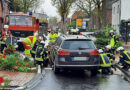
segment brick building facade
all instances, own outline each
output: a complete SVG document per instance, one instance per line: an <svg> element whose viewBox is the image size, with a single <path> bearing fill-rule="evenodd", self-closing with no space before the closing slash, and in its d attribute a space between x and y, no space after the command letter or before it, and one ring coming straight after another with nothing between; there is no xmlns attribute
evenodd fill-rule
<svg viewBox="0 0 130 90"><path fill-rule="evenodd" d="M107 1L107 5L106 9L107 7L106 11L107 9L106 14L106 24L108 25L112 25L112 1L114 0L109 0ZM89 24L89 28L99 29L98 28L98 21L97 12L97 8L95 8L92 13L90 19ZM103 19L102 15L101 16L101 23L103 23L102 19L103 21ZM103 14L102 11L101 9L101 14L102 14Z"/></svg>
<svg viewBox="0 0 130 90"><path fill-rule="evenodd" d="M0 0L0 32L2 29L3 23L2 22L5 15L9 13L8 4L8 0Z"/></svg>

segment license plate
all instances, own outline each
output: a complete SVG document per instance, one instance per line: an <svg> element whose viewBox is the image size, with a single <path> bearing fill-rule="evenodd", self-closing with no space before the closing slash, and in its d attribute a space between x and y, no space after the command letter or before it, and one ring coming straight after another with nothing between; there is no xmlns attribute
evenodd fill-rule
<svg viewBox="0 0 130 90"><path fill-rule="evenodd" d="M75 61L87 61L88 59L88 57L73 57L72 60Z"/></svg>

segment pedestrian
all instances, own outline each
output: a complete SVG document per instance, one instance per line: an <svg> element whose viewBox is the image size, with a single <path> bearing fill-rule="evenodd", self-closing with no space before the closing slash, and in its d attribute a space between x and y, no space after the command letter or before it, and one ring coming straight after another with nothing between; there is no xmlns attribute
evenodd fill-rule
<svg viewBox="0 0 130 90"><path fill-rule="evenodd" d="M33 47L35 43L38 39L39 37L37 32L33 34L35 35L34 36L30 36L24 39L23 41L23 45L25 49L25 55L26 57L30 57L31 56L31 52L30 51L32 47Z"/></svg>
<svg viewBox="0 0 130 90"><path fill-rule="evenodd" d="M99 51L100 62L101 70L103 74L112 74L113 73L111 69L111 63L109 59L103 51L102 49L97 50Z"/></svg>
<svg viewBox="0 0 130 90"><path fill-rule="evenodd" d="M43 64L45 63L43 63L45 56L46 56L44 52L45 52L45 50L44 45L45 47L44 41L41 41L39 45L37 46L35 58L37 69L38 69L38 73L41 73L42 72Z"/></svg>
<svg viewBox="0 0 130 90"><path fill-rule="evenodd" d="M49 38L49 44L50 46L53 45L58 37L58 34L54 33L56 32L52 30L50 35Z"/></svg>
<svg viewBox="0 0 130 90"><path fill-rule="evenodd" d="M115 57L111 50L111 46L109 45L108 44L105 48L105 51L104 52L108 57L111 62L112 63L115 59Z"/></svg>
<svg viewBox="0 0 130 90"><path fill-rule="evenodd" d="M34 60L34 64L35 66L35 61L36 49L38 45L39 45L42 40L43 42L43 39L40 35L37 41L36 39L36 41L31 50L31 55Z"/></svg>
<svg viewBox="0 0 130 90"><path fill-rule="evenodd" d="M119 59L120 57L119 64L124 67L122 68L128 70L130 67L130 53L122 47L118 47L120 48L117 48L117 53L118 51L120 55Z"/></svg>
<svg viewBox="0 0 130 90"><path fill-rule="evenodd" d="M118 37L116 36L113 30L110 30L110 38L111 36L110 45L113 53L113 55L117 47L117 44L119 41Z"/></svg>
<svg viewBox="0 0 130 90"><path fill-rule="evenodd" d="M11 36L11 33L8 29L9 26L8 25L4 25L4 29L2 31L0 40L1 48L1 53L3 53L4 48L6 48L7 47L5 43L6 39Z"/></svg>

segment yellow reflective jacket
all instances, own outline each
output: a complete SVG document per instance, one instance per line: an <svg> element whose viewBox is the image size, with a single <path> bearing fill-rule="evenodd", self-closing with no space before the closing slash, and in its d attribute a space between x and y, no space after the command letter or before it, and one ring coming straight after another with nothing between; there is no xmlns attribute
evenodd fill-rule
<svg viewBox="0 0 130 90"><path fill-rule="evenodd" d="M32 48L35 43L37 39L35 36L30 36L26 38L22 41L28 43Z"/></svg>
<svg viewBox="0 0 130 90"><path fill-rule="evenodd" d="M101 65L100 63L101 67L110 67L111 65L111 63L106 55L107 54L100 54Z"/></svg>
<svg viewBox="0 0 130 90"><path fill-rule="evenodd" d="M57 40L55 39L58 38L58 35L56 34L51 34L49 38L51 39L48 41L53 43Z"/></svg>
<svg viewBox="0 0 130 90"><path fill-rule="evenodd" d="M117 37L114 35L113 35L110 41L110 46L113 48L115 48L117 43L118 43Z"/></svg>

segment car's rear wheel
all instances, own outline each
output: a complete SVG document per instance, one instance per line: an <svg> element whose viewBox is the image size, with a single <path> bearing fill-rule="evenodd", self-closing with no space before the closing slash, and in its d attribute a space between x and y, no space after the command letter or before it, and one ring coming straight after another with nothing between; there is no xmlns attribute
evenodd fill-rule
<svg viewBox="0 0 130 90"><path fill-rule="evenodd" d="M56 67L55 62L54 63L53 70L55 74L58 74L60 71L60 69Z"/></svg>
<svg viewBox="0 0 130 90"><path fill-rule="evenodd" d="M103 70L102 68L102 73L105 74L113 74L113 70L112 72L111 68L104 68Z"/></svg>
<svg viewBox="0 0 130 90"><path fill-rule="evenodd" d="M98 71L94 69L95 70L91 70L91 76L96 76L98 72Z"/></svg>

